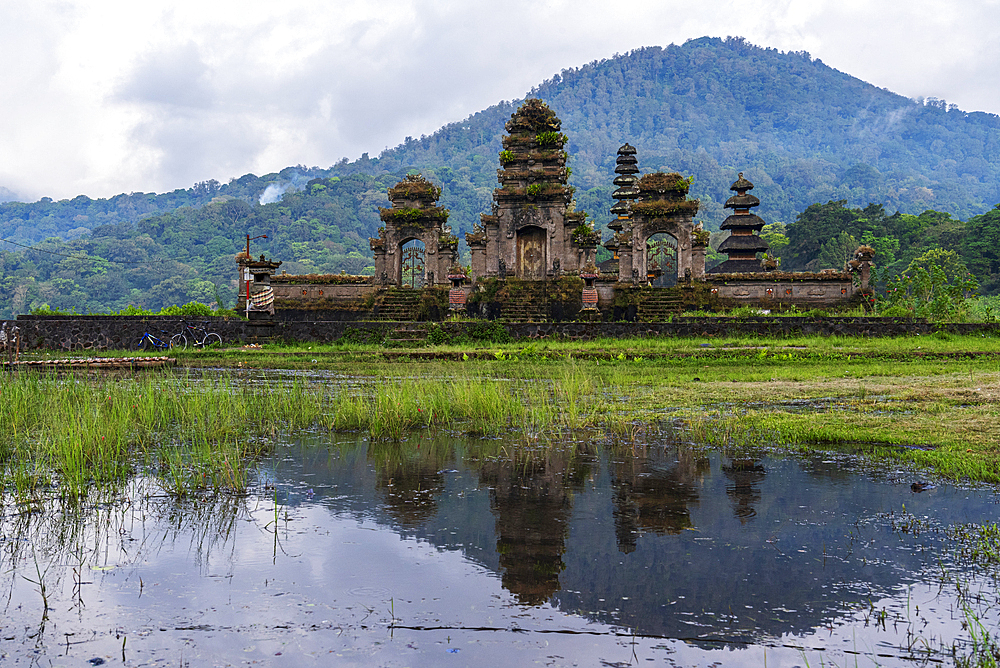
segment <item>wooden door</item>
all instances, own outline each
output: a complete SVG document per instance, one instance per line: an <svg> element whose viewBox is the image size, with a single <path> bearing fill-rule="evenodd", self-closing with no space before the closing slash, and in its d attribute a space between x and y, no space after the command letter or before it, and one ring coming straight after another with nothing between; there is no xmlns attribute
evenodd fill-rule
<svg viewBox="0 0 1000 668"><path fill-rule="evenodd" d="M546 245L547 237L546 232L543 228L535 227L528 227L520 230L517 235L517 258L518 262L517 277L527 280L544 280L546 272Z"/></svg>

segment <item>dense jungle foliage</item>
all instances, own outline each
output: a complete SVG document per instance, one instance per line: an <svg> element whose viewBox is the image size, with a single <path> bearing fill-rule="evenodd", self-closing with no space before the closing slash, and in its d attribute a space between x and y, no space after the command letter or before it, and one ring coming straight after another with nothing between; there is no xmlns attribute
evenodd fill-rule
<svg viewBox="0 0 1000 668"><path fill-rule="evenodd" d="M880 284L934 247L957 252L988 295L1000 291L1000 209L1000 165L991 159L1000 151L1000 118L992 114L964 112L940 100L910 100L836 71L808 55L760 48L737 38L701 38L678 46L646 48L563 72L528 93L545 101L563 121L577 206L603 227L609 222L615 153L625 140L637 147L641 171L678 171L695 178L689 194L702 202L697 219L715 231L728 213L722 207L739 170L755 183L760 215L772 225L763 231L783 269L841 268L851 244L866 243L876 249ZM376 158L345 159L327 169L294 167L260 177L248 174L223 185L212 180L162 195L139 193L95 200L82 195L71 200L0 204L0 238L37 249L0 243L0 317L43 305L80 312L118 310L130 304L151 308L193 300L230 305L235 293L235 255L245 243L245 235L269 235L250 250L282 260L289 273L371 272L367 237L378 234L378 206L387 206L386 189L408 172L419 171L443 188L441 204L451 211L450 223L460 238L490 209L504 124L519 102L504 102L419 139L410 138Z"/></svg>

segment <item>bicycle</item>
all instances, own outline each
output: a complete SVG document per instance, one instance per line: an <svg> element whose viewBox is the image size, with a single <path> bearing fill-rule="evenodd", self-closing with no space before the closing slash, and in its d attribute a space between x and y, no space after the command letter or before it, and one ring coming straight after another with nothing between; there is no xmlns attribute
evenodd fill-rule
<svg viewBox="0 0 1000 668"><path fill-rule="evenodd" d="M135 347L138 350L150 351L159 350L169 350L174 347L170 341L166 341L146 331ZM161 330L162 334L166 335L167 333Z"/></svg>
<svg viewBox="0 0 1000 668"><path fill-rule="evenodd" d="M171 347L178 347L182 349L186 349L188 342L188 335L190 335L194 346L207 349L208 347L222 344L222 339L220 335L216 333L207 331L206 324L196 326L183 320L180 320L184 330L180 333L173 335L170 340Z"/></svg>

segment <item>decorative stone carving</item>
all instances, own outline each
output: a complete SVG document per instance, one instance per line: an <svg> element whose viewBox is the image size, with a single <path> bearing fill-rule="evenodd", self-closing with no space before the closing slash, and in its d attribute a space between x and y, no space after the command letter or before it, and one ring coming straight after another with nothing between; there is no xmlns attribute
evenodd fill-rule
<svg viewBox="0 0 1000 668"><path fill-rule="evenodd" d="M509 134L503 138L503 149L498 156L502 168L497 173L500 186L495 190L492 212L481 216L481 231L466 237L473 251L473 277L492 275L492 267L496 267L496 276L505 277L510 274L530 281L549 278L558 258L562 271L575 271L590 259L601 236L586 221L586 213L572 211L572 190L567 184L565 137L560 131L562 122L540 99L527 100L513 115L505 127ZM486 255L481 262L477 260L474 240Z"/></svg>
<svg viewBox="0 0 1000 668"><path fill-rule="evenodd" d="M458 239L447 226L448 210L436 204L442 190L419 175L409 175L387 191L393 207L379 209L381 219L385 224L379 231L379 238L368 239L375 259L375 273L379 276L386 275L391 285L402 285L402 255L401 250L403 245L412 240L420 240L424 245L424 285L430 286L435 284L436 277L447 276L448 268L458 260ZM441 285L448 285L447 281L442 281Z"/></svg>

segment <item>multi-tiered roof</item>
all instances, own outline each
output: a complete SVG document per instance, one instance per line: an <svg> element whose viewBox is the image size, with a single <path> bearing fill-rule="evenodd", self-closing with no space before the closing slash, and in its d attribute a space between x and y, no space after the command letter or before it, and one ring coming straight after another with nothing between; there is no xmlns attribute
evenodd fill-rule
<svg viewBox="0 0 1000 668"><path fill-rule="evenodd" d="M639 191L636 185L639 179L636 175L639 171L637 164L636 149L627 143L618 150L615 172L617 175L613 182L619 188L611 195L617 202L609 211L618 217L607 226L616 232L621 232L627 223L631 212L630 203L639 196Z"/></svg>
<svg viewBox="0 0 1000 668"><path fill-rule="evenodd" d="M621 237L630 226L631 204L640 194L637 186L639 169L637 165L636 149L626 142L617 152L614 184L618 187L611 196L617 201L609 211L617 216L607 226L613 233L611 238L603 245L615 254L614 260L608 262L617 267L617 254L622 241Z"/></svg>
<svg viewBox="0 0 1000 668"><path fill-rule="evenodd" d="M732 184L730 189L738 194L729 197L724 206L735 211L720 225L720 230L730 230L730 236L720 244L718 251L728 254L729 258L711 270L710 273L750 273L763 271L761 262L757 257L757 253L766 253L770 246L758 234L765 224L765 220L749 212L751 208L759 206L760 202L758 198L747 193L754 187L750 181L744 178L743 173L739 173L737 181Z"/></svg>
<svg viewBox="0 0 1000 668"><path fill-rule="evenodd" d="M570 203L572 192L567 183L566 154L564 150L565 136L560 132L561 122L552 110L539 100L530 98L512 116L505 127L509 134L502 139L503 149L500 154L501 169L497 173L500 188L495 191L495 198L498 204L529 201L537 203L548 202L564 205Z"/></svg>

